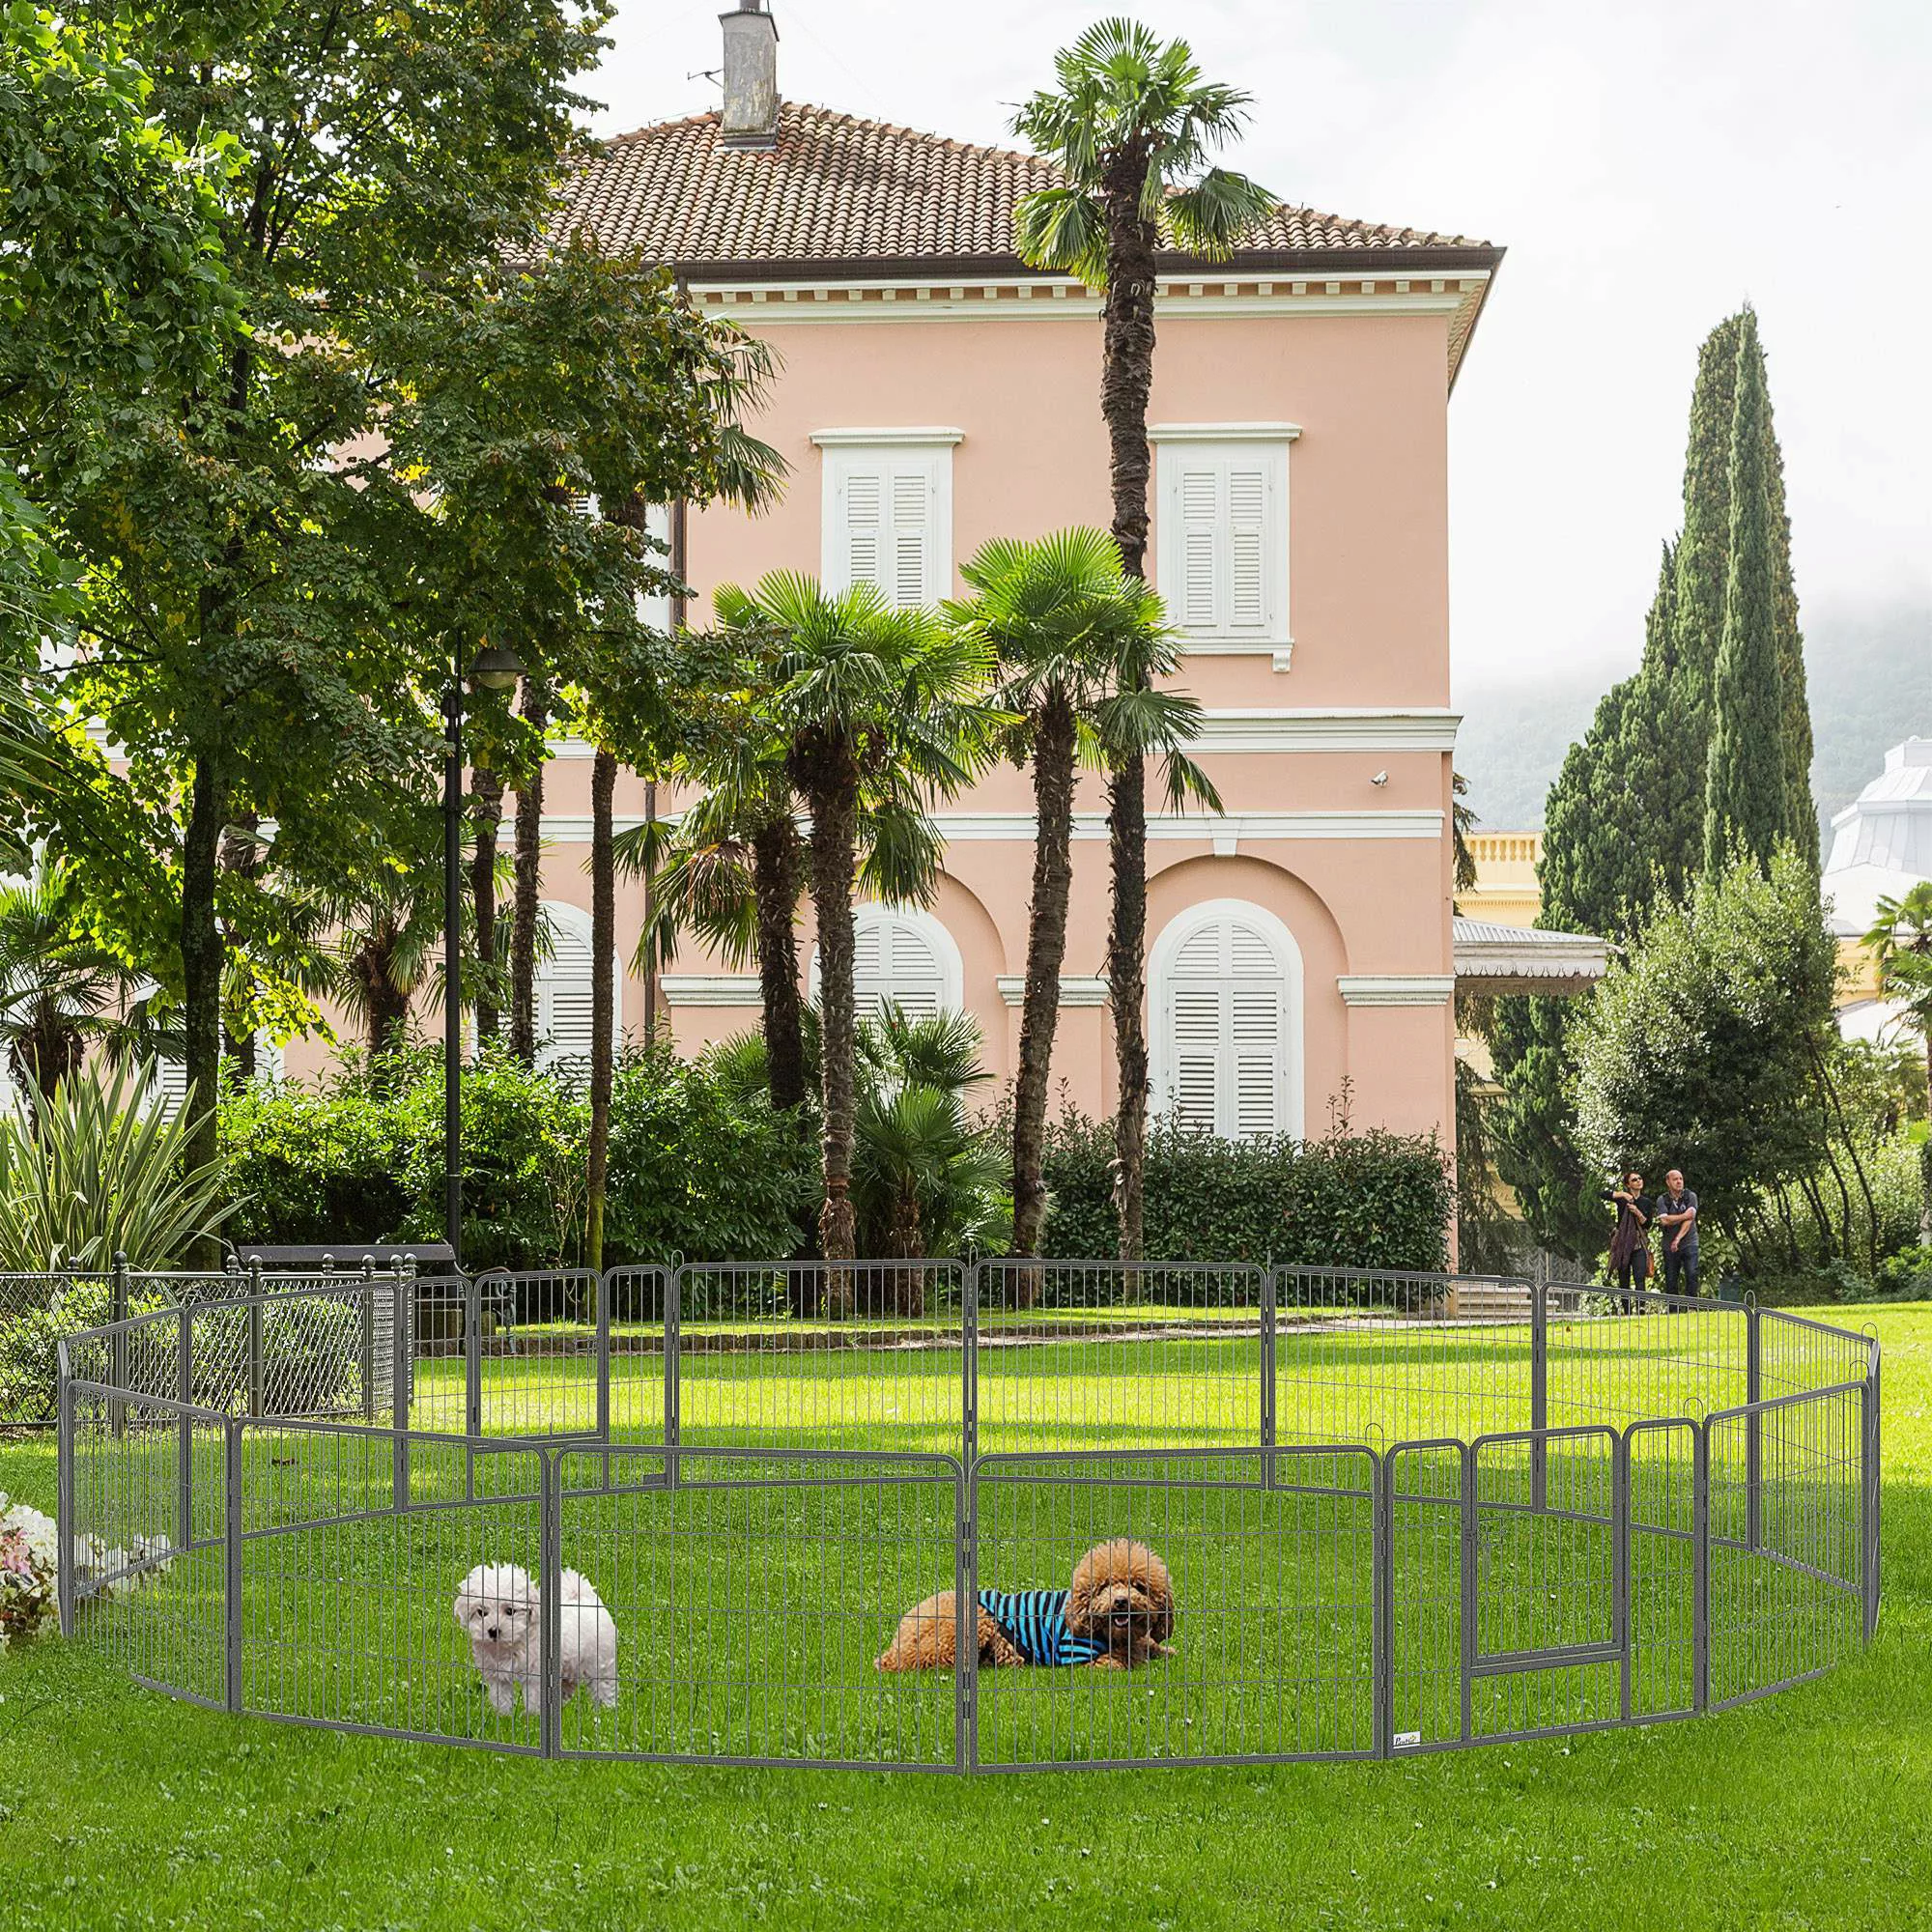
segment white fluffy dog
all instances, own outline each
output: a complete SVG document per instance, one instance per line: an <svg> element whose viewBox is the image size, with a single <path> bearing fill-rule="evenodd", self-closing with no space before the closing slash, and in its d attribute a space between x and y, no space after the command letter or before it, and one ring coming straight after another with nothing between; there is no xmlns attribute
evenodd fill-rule
<svg viewBox="0 0 1932 1932"><path fill-rule="evenodd" d="M478 1565L466 1577L452 1606L456 1620L469 1637L472 1659L481 1675L493 1710L503 1716L515 1710L515 1687L522 1687L525 1710L534 1716L542 1712L544 1690L542 1613L540 1588L525 1570L515 1565ZM617 1689L617 1628L593 1585L576 1570L561 1572L558 1612L561 1696L566 1702L579 1689L587 1689L599 1706L614 1708Z"/></svg>

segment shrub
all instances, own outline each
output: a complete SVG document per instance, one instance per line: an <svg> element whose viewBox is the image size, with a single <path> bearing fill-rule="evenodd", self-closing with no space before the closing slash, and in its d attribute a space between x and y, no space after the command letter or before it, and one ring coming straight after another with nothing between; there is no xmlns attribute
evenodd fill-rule
<svg viewBox="0 0 1932 1932"><path fill-rule="evenodd" d="M783 1258L797 1246L797 1216L815 1195L815 1153L808 1128L775 1115L766 1100L661 1047L624 1057L613 1080L606 1258L611 1264L693 1258ZM235 1220L242 1241L330 1245L440 1239L444 1224L441 1058L433 1050L397 1057L374 1073L353 1067L321 1092L287 1085L233 1096L222 1108L222 1137L233 1184L250 1197ZM588 1112L575 1089L494 1050L464 1070L464 1255L469 1266L531 1269L577 1264L582 1258Z"/></svg>
<svg viewBox="0 0 1932 1932"><path fill-rule="evenodd" d="M39 1308L0 1324L0 1416L9 1422L39 1423L54 1421L58 1414L58 1343L77 1333L105 1325L111 1319L111 1294L107 1285L89 1282L64 1288L49 1306ZM149 1388L160 1386L159 1357L152 1362L129 1359L127 1378L130 1386ZM142 1314L166 1306L163 1297L148 1294L129 1299L128 1314ZM75 1361L75 1373L81 1379L99 1379L106 1375L106 1362ZM168 1337L169 1361L173 1360L173 1336Z"/></svg>
<svg viewBox="0 0 1932 1932"><path fill-rule="evenodd" d="M1443 1151L1433 1136L1335 1132L1318 1141L1299 1142L1285 1136L1233 1143L1162 1121L1148 1135L1145 1221L1147 1258L1157 1261L1232 1261L1434 1271L1446 1268L1453 1193ZM1118 1233L1112 1199L1112 1123L1088 1120L1069 1109L1049 1128L1045 1171L1050 1199L1043 1251L1053 1259L1104 1258L1117 1252Z"/></svg>
<svg viewBox="0 0 1932 1932"><path fill-rule="evenodd" d="M62 1081L52 1097L39 1099L32 1122L19 1114L0 1116L0 1270L32 1274L68 1267L105 1267L117 1250L138 1267L169 1264L197 1236L216 1230L230 1210L216 1205L224 1191L220 1165L188 1170L185 1159L189 1126L185 1114L139 1107L140 1076L126 1066L110 1072L91 1069Z"/></svg>

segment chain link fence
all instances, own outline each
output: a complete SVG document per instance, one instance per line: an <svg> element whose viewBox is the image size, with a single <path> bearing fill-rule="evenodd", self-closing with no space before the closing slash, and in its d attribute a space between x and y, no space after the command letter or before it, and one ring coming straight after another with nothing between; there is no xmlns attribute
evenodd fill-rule
<svg viewBox="0 0 1932 1932"><path fill-rule="evenodd" d="M923 1260L847 1264L769 1263L494 1275L380 1273L216 1284L60 1343L62 1618L144 1684L237 1713L554 1756L956 1770L1387 1756L1694 1715L1802 1683L1871 1635L1879 1604L1879 1352L1874 1339L1772 1310L1561 1285L1318 1268Z"/></svg>

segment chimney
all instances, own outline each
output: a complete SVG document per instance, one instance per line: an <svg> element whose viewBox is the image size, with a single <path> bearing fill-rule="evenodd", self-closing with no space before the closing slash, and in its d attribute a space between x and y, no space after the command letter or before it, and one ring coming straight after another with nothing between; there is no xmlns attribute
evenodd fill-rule
<svg viewBox="0 0 1932 1932"><path fill-rule="evenodd" d="M731 149L769 149L777 146L779 107L776 69L777 27L771 14L763 11L762 0L740 0L736 10L720 14L724 40L722 145Z"/></svg>

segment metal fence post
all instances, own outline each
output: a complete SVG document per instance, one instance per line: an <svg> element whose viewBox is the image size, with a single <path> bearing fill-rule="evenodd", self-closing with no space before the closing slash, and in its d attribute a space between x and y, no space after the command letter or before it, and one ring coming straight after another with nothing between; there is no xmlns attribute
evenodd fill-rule
<svg viewBox="0 0 1932 1932"><path fill-rule="evenodd" d="M1461 1734L1465 1741L1473 1738L1473 1684L1479 1650L1479 1580L1478 1469L1474 1446L1465 1442L1460 1444L1462 1510L1459 1562L1461 1643Z"/></svg>
<svg viewBox="0 0 1932 1932"><path fill-rule="evenodd" d="M57 1597L60 1629L64 1637L73 1636L75 1620L74 1563L76 1536L75 1514L75 1393L66 1368L63 1345L63 1368L58 1390L57 1455Z"/></svg>
<svg viewBox="0 0 1932 1932"><path fill-rule="evenodd" d="M968 1460L958 1467L956 1489L955 1604L955 1767L963 1771L978 1767L978 1648L977 1585L978 1473L974 1463Z"/></svg>
<svg viewBox="0 0 1932 1932"><path fill-rule="evenodd" d="M1710 1568L1711 1547L1709 1486L1709 1424L1693 1419L1693 1508L1692 1515L1693 1567L1692 1636L1693 1710L1699 1714L1708 1710L1711 1674L1710 1640Z"/></svg>
<svg viewBox="0 0 1932 1932"><path fill-rule="evenodd" d="M1762 1416L1754 1406L1762 1400L1761 1374L1761 1316L1754 1297L1747 1306L1746 1401L1752 1406L1746 1419L1747 1473L1747 1547L1753 1552L1761 1546L1762 1455Z"/></svg>
<svg viewBox="0 0 1932 1932"><path fill-rule="evenodd" d="M1260 1400L1261 1404L1260 1424L1263 1458L1263 1482L1264 1490L1273 1490L1276 1476L1277 1412L1277 1271L1270 1265L1264 1274L1261 1321Z"/></svg>
<svg viewBox="0 0 1932 1932"><path fill-rule="evenodd" d="M1863 1633L1867 1642L1875 1635L1879 1617L1881 1577L1881 1364L1880 1346L1876 1338L1871 1341L1868 1370L1862 1394L1861 1474L1864 1523Z"/></svg>
<svg viewBox="0 0 1932 1932"><path fill-rule="evenodd" d="M192 1309L184 1303L178 1310L178 1360L177 1392L181 1409L178 1420L178 1546L185 1549L193 1544L193 1462L194 1444L192 1406L194 1393L193 1330Z"/></svg>
<svg viewBox="0 0 1932 1932"><path fill-rule="evenodd" d="M681 1303L684 1269L681 1264L668 1271L664 1315L664 1436L666 1448L666 1474L668 1484L674 1487L678 1478L679 1415L679 1360Z"/></svg>
<svg viewBox="0 0 1932 1932"><path fill-rule="evenodd" d="M265 1414L264 1382L264 1352L262 1293L262 1265L258 1257L250 1259L247 1320L247 1369L248 1413L259 1418Z"/></svg>
<svg viewBox="0 0 1932 1932"><path fill-rule="evenodd" d="M127 1410L126 1392L128 1377L128 1344L125 1325L128 1318L129 1288L128 1256L122 1251L116 1251L111 1261L109 1321L114 1325L109 1348L109 1381L116 1392L108 1401L108 1420L111 1433L118 1437L125 1432Z"/></svg>
<svg viewBox="0 0 1932 1932"><path fill-rule="evenodd" d="M970 1472L978 1457L978 1349L980 1264L977 1259L966 1264L962 1291L961 1435L961 1456L963 1466Z"/></svg>
<svg viewBox="0 0 1932 1932"><path fill-rule="evenodd" d="M226 1708L233 1714L242 1709L242 1450L244 1423L232 1418L225 1424L224 1535L224 1672Z"/></svg>
<svg viewBox="0 0 1932 1932"><path fill-rule="evenodd" d="M609 1443L611 1432L611 1279L613 1269L600 1270L595 1287L596 1301L593 1345L596 1390L596 1432L601 1442Z"/></svg>
<svg viewBox="0 0 1932 1932"><path fill-rule="evenodd" d="M1369 1451L1374 1458L1372 1554L1375 1586L1372 1612L1372 1691L1374 1754L1381 1759L1393 1756L1393 1469L1388 1452Z"/></svg>
<svg viewBox="0 0 1932 1932"><path fill-rule="evenodd" d="M361 1315L360 1352L360 1369L363 1396L363 1415L365 1423L373 1425L376 1415L376 1348L375 1337L376 1316L375 1264L373 1257L365 1259L363 1266L363 1291L359 1298Z"/></svg>
<svg viewBox="0 0 1932 1932"><path fill-rule="evenodd" d="M1548 1430L1548 1287L1539 1281L1531 1289L1531 1352L1530 1427L1535 1432ZM1547 1508L1548 1444L1542 1434L1537 1435L1531 1447L1531 1507L1539 1514Z"/></svg>
<svg viewBox="0 0 1932 1932"><path fill-rule="evenodd" d="M466 1435L474 1438L482 1434L481 1356L481 1277L471 1274L463 1281L464 1339L466 1381Z"/></svg>
<svg viewBox="0 0 1932 1932"><path fill-rule="evenodd" d="M412 1317L410 1302L411 1277L398 1273L393 1286L393 1310L391 1332L392 1507L399 1512L409 1508L411 1480L409 1432L411 1413L411 1385Z"/></svg>
<svg viewBox="0 0 1932 1932"><path fill-rule="evenodd" d="M561 1752L562 1663L560 1634L561 1606L561 1453L539 1448L541 1509L540 1594L543 1692L541 1749L543 1757L556 1757Z"/></svg>
<svg viewBox="0 0 1932 1932"><path fill-rule="evenodd" d="M1620 1715L1627 1722L1633 1716L1632 1577L1632 1516L1631 1435L1628 1428L1615 1434L1613 1448L1612 1480L1613 1538L1613 1634L1619 1650Z"/></svg>

